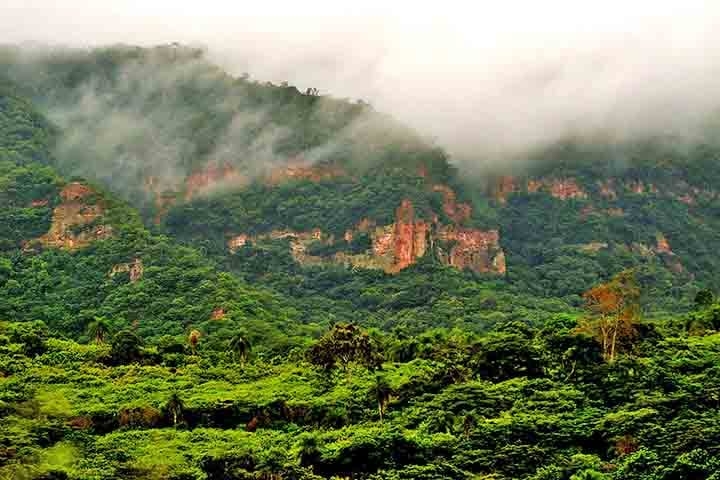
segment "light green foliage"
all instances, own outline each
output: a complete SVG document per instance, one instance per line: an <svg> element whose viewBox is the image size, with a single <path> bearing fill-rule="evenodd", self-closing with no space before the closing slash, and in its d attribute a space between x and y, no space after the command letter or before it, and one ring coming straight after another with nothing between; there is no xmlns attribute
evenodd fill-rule
<svg viewBox="0 0 720 480"><path fill-rule="evenodd" d="M410 361L384 364L379 374L358 365L329 375L304 362L271 364L256 359L242 367L220 351L212 362L199 356L186 356L182 366L142 365L109 366L96 362L109 347L102 345L78 345L66 340L46 339L46 352L20 366L0 384L5 413L0 422L1 441L15 448L2 472L64 471L72 478L113 478L125 471L146 478L211 478L220 470L231 478L243 478L244 472L287 473L308 468L323 477L357 475L363 478L433 478L493 475L497 478L663 478L667 469L681 475L718 472L710 451L720 435L715 393L701 386L717 384L716 366L720 360L720 336L647 338L655 347L608 364L598 359L568 375L569 365L552 364L562 357L544 354L538 378L529 378L523 370L510 370L503 379L486 376L491 364L501 365L506 359L488 356L501 337L513 344L512 326L502 326L498 332L478 336L436 332L432 350L418 350ZM550 345L539 331L525 329L530 343ZM451 375L460 363L467 368L462 377ZM169 405L172 398L180 412L174 419ZM49 431L56 440L51 444L41 443ZM396 340L383 335L381 344L388 345ZM377 406L382 396L383 420Z"/></svg>
<svg viewBox="0 0 720 480"><path fill-rule="evenodd" d="M676 148L667 144L603 146L560 145L541 153L529 177L573 178L589 197L563 200L521 187L499 202L472 178L463 183L443 151L368 106L231 77L208 63L199 50L170 46L147 50L128 47L46 54L39 63L19 63L12 49L2 54L3 75L22 80L21 88L3 80L0 87L0 382L0 479L314 480L351 478L360 480L473 479L596 480L718 478L720 433L720 305L707 287L717 287L718 204L713 192L720 179L716 147ZM502 278L449 269L430 254L397 275L338 266L302 267L291 258L287 241L252 243L232 254L225 248L229 234L318 229L338 237L366 216L381 225L392 223L400 200L412 200L417 218L452 223L433 184L447 184L474 209L462 227L499 228L509 274ZM148 179L170 172L159 184L181 199L184 177L217 159L250 176L258 174L257 156L277 162L301 156L345 173L319 182L254 183L174 205L161 225L143 225L157 213ZM636 270L645 316L613 362L604 362L599 342L578 328L584 317L581 293L631 266ZM98 184L88 203L102 206L113 235L73 251L42 247L30 241L47 233L67 181L62 175L85 174ZM646 191L603 198L598 182L612 178L619 192L627 182L643 181ZM359 235L348 248L356 254L370 248L370 237ZM315 243L311 254L330 257L338 247ZM656 243L662 231L675 253L658 251ZM690 203L677 195L689 192L698 197ZM607 247L584 249L590 242L605 242ZM623 217L600 212L621 209ZM59 124L52 127L39 110ZM188 346L190 333L200 341Z"/></svg>

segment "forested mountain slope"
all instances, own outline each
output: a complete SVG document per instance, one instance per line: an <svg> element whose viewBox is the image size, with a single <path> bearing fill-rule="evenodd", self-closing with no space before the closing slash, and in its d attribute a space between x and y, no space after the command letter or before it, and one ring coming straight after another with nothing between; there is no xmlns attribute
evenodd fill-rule
<svg viewBox="0 0 720 480"><path fill-rule="evenodd" d="M456 169L442 150L368 105L229 76L207 61L199 50L168 46L151 49L119 47L88 51L2 49L0 93L0 478L25 479L319 480L324 479L531 479L538 480L719 478L720 303L716 301L718 150L710 142L667 139L622 144L566 142L505 168L492 161L472 174Z"/></svg>
<svg viewBox="0 0 720 480"><path fill-rule="evenodd" d="M719 242L715 217L718 148L706 141L689 142L660 139L631 143L570 142L528 155L524 162L505 168L490 159L480 159L488 166L459 175L442 150L365 103L322 97L313 88L303 93L288 85L272 85L230 76L206 60L202 51L175 45L149 49L118 47L96 50L23 52L9 47L2 57L8 75L64 133L56 148L57 167L67 175L79 174L102 184L138 207L147 223L214 256L226 268L294 296L315 297L315 290L329 291L326 284L317 288L318 276L330 271L343 285L356 278L345 271L373 278L354 291L353 298L372 297L374 290L397 282L389 276L362 272L369 269L395 274L420 262L465 271L471 286L479 276L518 294L561 299L570 306L580 305L583 290L625 268L639 268L649 309L686 310L699 287L716 287L714 246ZM288 290L300 278L308 291ZM358 306L371 315L379 306L371 304ZM428 296L408 288L409 296Z"/></svg>
<svg viewBox="0 0 720 480"><path fill-rule="evenodd" d="M123 329L136 322L138 332L146 336L182 335L189 325L210 325L214 316L227 317L227 326L250 322L261 326L253 335L275 336L273 344L281 349L298 313L272 293L248 285L227 274L219 272L212 263L193 250L175 245L165 237L150 234L143 226L138 213L122 201L83 181L68 181L57 174L53 167L52 147L57 135L45 120L9 86L4 86L0 93L0 137L2 141L0 168L0 218L0 316L7 319L44 321L53 331L78 337L96 317L108 318L114 329ZM280 336L277 326L282 326L286 335Z"/></svg>

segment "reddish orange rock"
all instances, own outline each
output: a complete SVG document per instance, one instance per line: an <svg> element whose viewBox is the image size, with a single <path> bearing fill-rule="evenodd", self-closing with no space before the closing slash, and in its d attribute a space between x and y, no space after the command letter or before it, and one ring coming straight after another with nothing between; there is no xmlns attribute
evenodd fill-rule
<svg viewBox="0 0 720 480"><path fill-rule="evenodd" d="M450 219L457 223L461 223L471 217L472 209L470 205L466 203L457 203L456 193L450 188L447 186L438 184L433 186L433 191L440 192L443 194L443 211Z"/></svg>
<svg viewBox="0 0 720 480"><path fill-rule="evenodd" d="M572 198L586 198L587 195L576 182L574 179L561 179L559 180L555 180L551 183L550 190L552 196L564 200Z"/></svg>
<svg viewBox="0 0 720 480"><path fill-rule="evenodd" d="M247 182L247 178L239 173L232 165L228 164L218 165L210 162L202 170L191 175L185 180L185 200L188 201L197 196L208 192L220 185L242 185Z"/></svg>
<svg viewBox="0 0 720 480"><path fill-rule="evenodd" d="M78 182L68 183L61 191L60 194L61 199L65 202L73 202L78 201L91 194L95 192L88 186Z"/></svg>
<svg viewBox="0 0 720 480"><path fill-rule="evenodd" d="M424 256L427 248L428 225L422 220L416 222L413 203L406 199L402 201L396 212L396 219L393 237L394 263L392 267L392 271L399 271L408 267L416 262L418 258Z"/></svg>
<svg viewBox="0 0 720 480"><path fill-rule="evenodd" d="M660 232L656 237L656 252L661 253L666 253L671 254L673 253L669 243L666 237Z"/></svg>
<svg viewBox="0 0 720 480"><path fill-rule="evenodd" d="M538 180L532 179L527 181L527 191L530 193L535 193L542 190L547 191L554 197L562 200L582 198L587 198L587 194L573 178L564 178L560 179L555 178L551 179L542 179Z"/></svg>

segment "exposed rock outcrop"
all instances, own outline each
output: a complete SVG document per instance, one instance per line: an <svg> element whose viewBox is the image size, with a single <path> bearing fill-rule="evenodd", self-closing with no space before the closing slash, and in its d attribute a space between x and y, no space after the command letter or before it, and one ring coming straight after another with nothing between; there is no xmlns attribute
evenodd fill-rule
<svg viewBox="0 0 720 480"><path fill-rule="evenodd" d="M430 221L417 217L413 204L410 200L404 199L396 210L394 223L378 227L371 219L363 219L354 228L345 232L341 241L350 244L358 233L368 233L372 242L369 251L362 253L349 253L341 250L328 257L308 254L309 245L319 241L327 245L335 245L335 239L318 229L308 232L276 231L253 237L243 234L232 236L228 241L228 248L233 252L250 241L259 242L270 240L289 239L291 252L295 260L302 264L338 263L364 268L381 269L388 273L397 273L413 264L430 252L435 252L441 262L459 269L470 269L479 273L492 273L502 275L506 273L505 256L499 242L499 232L495 230L485 231L460 227L456 225L442 226L436 220Z"/></svg>
<svg viewBox="0 0 720 480"><path fill-rule="evenodd" d="M659 232L656 236L656 244L654 251L660 256L667 267L672 271L677 274L685 272L685 269L680 259L673 251L668 240L663 233Z"/></svg>
<svg viewBox="0 0 720 480"><path fill-rule="evenodd" d="M575 199L584 199L588 197L587 193L578 183L574 178L536 178L527 180L525 184L525 189L528 193L547 192L554 197L562 200ZM497 201L503 204L507 202L507 198L511 193L522 191L517 178L510 176L501 176L490 186L490 195Z"/></svg>
<svg viewBox="0 0 720 480"><path fill-rule="evenodd" d="M472 213L472 208L469 204L457 202L456 193L448 186L438 184L433 186L433 191L443 193L443 211L450 219L456 223L461 223L469 219Z"/></svg>
<svg viewBox="0 0 720 480"><path fill-rule="evenodd" d="M84 247L95 241L112 237L112 226L101 223L104 212L104 207L100 201L92 198L96 192L86 185L75 182L67 185L60 192L61 203L54 208L51 226L48 232L37 240L44 246L72 250Z"/></svg>
<svg viewBox="0 0 720 480"><path fill-rule="evenodd" d="M247 244L249 237L247 234L241 234L232 237L228 241L228 247L230 251L234 253L236 251Z"/></svg>
<svg viewBox="0 0 720 480"><path fill-rule="evenodd" d="M549 192L551 196L562 200L573 199L582 199L587 198L587 194L577 182L574 178L547 178L543 179L528 180L527 187L528 192L533 193L540 191L545 191Z"/></svg>
<svg viewBox="0 0 720 480"><path fill-rule="evenodd" d="M228 249L233 253L250 242L254 243L266 241L283 240L288 240L290 244L290 251L296 261L303 264L318 263L322 262L323 258L318 256L314 256L307 253L308 247L313 243L317 241L322 241L326 243L332 243L333 237L326 237L320 229L315 229L308 232L297 232L289 230L275 230L265 234L253 236L245 234L241 234L233 236L227 241Z"/></svg>
<svg viewBox="0 0 720 480"><path fill-rule="evenodd" d="M656 242L654 246L641 243L634 243L630 245L630 250L644 257L659 257L668 268L675 273L679 274L683 273L687 273L679 257L673 251L669 242L662 232L658 232L656 236Z"/></svg>
<svg viewBox="0 0 720 480"><path fill-rule="evenodd" d="M395 213L395 223L391 238L393 261L389 272L398 272L408 267L416 262L418 258L424 256L427 250L429 226L426 222L415 218L415 210L410 200L403 200ZM387 244L387 239L383 237L383 244ZM375 243L372 249L377 252ZM387 256L387 251L383 253Z"/></svg>
<svg viewBox="0 0 720 480"><path fill-rule="evenodd" d="M506 274L505 254L500 245L500 238L498 230L483 231L475 229L467 229L451 226L442 228L438 231L437 238L439 240L438 255L444 263L459 269L469 269L479 273L489 273Z"/></svg>
<svg viewBox="0 0 720 480"><path fill-rule="evenodd" d="M655 251L658 253L674 254L666 237L661 233L656 234L656 246Z"/></svg>
<svg viewBox="0 0 720 480"><path fill-rule="evenodd" d="M140 258L136 258L131 262L118 264L113 267L109 275L111 277L121 273L128 273L130 282L135 283L140 280L141 280L144 274L144 266L142 261Z"/></svg>

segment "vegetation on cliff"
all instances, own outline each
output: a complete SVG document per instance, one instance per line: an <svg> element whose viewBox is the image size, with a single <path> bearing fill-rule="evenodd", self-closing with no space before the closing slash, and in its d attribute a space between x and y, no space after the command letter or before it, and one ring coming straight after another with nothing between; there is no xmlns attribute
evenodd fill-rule
<svg viewBox="0 0 720 480"><path fill-rule="evenodd" d="M665 145L586 149L565 145L541 154L547 157L526 173L490 171L481 182L462 181L441 150L361 102L347 102L227 75L207 62L200 51L171 46L148 50L120 47L92 51L43 53L33 59L12 48L0 54L5 76L0 94L0 478L27 479L386 479L669 479L719 477L720 304L711 291L718 288L717 150L707 145L674 149Z"/></svg>

